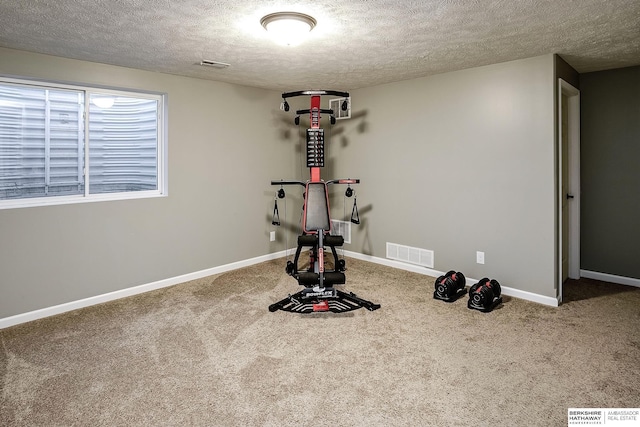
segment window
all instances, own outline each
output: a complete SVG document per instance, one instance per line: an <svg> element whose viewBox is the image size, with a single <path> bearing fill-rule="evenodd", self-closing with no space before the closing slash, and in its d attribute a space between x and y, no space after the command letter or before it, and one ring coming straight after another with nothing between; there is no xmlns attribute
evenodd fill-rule
<svg viewBox="0 0 640 427"><path fill-rule="evenodd" d="M89 201L160 196L165 194L165 181L164 96L160 94L131 92L64 85L53 85L43 83L0 78L0 208L20 207Z"/></svg>

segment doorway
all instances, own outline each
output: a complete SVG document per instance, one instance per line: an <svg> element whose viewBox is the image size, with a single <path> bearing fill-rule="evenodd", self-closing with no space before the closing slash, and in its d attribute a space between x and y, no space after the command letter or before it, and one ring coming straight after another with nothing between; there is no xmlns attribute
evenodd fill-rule
<svg viewBox="0 0 640 427"><path fill-rule="evenodd" d="M559 79L558 86L558 204L558 303L562 303L562 293L563 283L568 279L580 279L580 95L580 91L562 79Z"/></svg>

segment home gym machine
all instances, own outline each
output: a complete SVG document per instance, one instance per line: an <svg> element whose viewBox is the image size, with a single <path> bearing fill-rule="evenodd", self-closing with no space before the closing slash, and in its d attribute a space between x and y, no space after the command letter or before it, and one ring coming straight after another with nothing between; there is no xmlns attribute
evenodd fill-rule
<svg viewBox="0 0 640 427"><path fill-rule="evenodd" d="M331 124L335 124L334 110L321 108L321 97L326 94L346 99L341 104L342 111L348 108L347 100L350 95L346 92L319 90L310 90L284 93L281 109L289 111L288 97L310 96L310 108L296 111L295 125L299 125L301 115L309 114L310 126L306 133L306 163L310 171L310 179L306 181L271 181L271 185L281 186L276 197L285 198L284 185L299 185L305 187L302 220L302 232L297 239L297 248L293 261L287 261L286 272L297 280L304 289L269 306L271 313L280 310L304 314L329 311L335 313L343 313L364 307L372 312L381 306L360 298L353 293L349 293L338 290L333 286L345 284L345 259L339 259L336 249L344 244L343 236L331 235L331 224L328 194L328 186L335 184L343 184L348 186L346 196L353 195L351 185L359 183L359 179L337 179L326 181L321 179L320 168L324 167L324 131L320 126L321 114L328 114L331 118ZM299 265L300 254L304 248L309 248L309 266L301 271ZM333 258L333 270L325 267L325 248L329 248ZM274 206L274 217L272 224L279 225L279 218L276 199ZM359 217L354 203L355 218L352 212L352 222L359 223Z"/></svg>

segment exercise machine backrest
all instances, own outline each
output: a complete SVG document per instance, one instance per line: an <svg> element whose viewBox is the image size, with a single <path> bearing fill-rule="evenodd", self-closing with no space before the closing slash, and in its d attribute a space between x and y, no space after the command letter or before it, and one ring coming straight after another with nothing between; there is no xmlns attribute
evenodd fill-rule
<svg viewBox="0 0 640 427"><path fill-rule="evenodd" d="M306 196L304 202L303 231L307 234L316 234L321 230L329 234L331 224L330 219L327 187L324 182L308 182L306 185Z"/></svg>

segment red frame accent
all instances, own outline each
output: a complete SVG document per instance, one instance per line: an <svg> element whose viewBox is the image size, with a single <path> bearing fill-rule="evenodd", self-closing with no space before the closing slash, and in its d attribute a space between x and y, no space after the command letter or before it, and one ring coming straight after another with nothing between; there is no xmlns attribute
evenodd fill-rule
<svg viewBox="0 0 640 427"><path fill-rule="evenodd" d="M320 95L312 95L310 103L309 113L310 129L320 129ZM314 182L320 182L324 183L320 175L320 167L316 166L308 169L311 176L305 188L306 193L309 194L309 183ZM304 212L302 216L302 230L307 234L317 234L317 231L313 230L307 230L307 200L305 196L304 206L303 207ZM329 213L329 229L324 231L327 233L331 233L331 209L329 206L329 193L327 190L327 184L325 183L325 189L324 193L327 199L327 210ZM321 272L324 272L324 257L323 248L318 248L318 260L320 264ZM340 180L350 184L352 180L348 179L349 180ZM353 180L354 184L357 180Z"/></svg>
<svg viewBox="0 0 640 427"><path fill-rule="evenodd" d="M310 129L320 129L320 122L321 96L317 95L313 95L310 99ZM310 167L310 179L307 183L306 191L308 195L308 186L310 182L313 183L323 182L321 178L321 167ZM304 232L308 234L317 234L317 231L310 231L306 229L306 215L307 203L305 197L303 220L303 224L302 224ZM323 257L322 248L320 248L318 256L322 270L324 269L323 262L324 262ZM328 197L328 192L325 185L325 194L327 198L327 208L330 213L330 209ZM329 222L329 230L324 230L329 234L331 230L331 219Z"/></svg>
<svg viewBox="0 0 640 427"><path fill-rule="evenodd" d="M319 302L312 305L313 309L314 312L318 312L329 311L329 305L327 300L323 300Z"/></svg>
<svg viewBox="0 0 640 427"><path fill-rule="evenodd" d="M310 105L310 129L320 129L320 116L321 96L315 95L311 96ZM311 167L310 170L310 182L321 182L321 172L319 167Z"/></svg>

